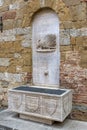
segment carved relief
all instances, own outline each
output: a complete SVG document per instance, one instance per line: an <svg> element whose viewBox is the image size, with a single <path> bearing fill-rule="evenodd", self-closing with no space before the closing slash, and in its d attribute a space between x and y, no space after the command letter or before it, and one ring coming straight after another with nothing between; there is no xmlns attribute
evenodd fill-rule
<svg viewBox="0 0 87 130"><path fill-rule="evenodd" d="M16 109L19 109L21 107L23 99L22 100L22 95L15 94L11 94L10 97L11 95L10 100L12 104L12 107Z"/></svg>
<svg viewBox="0 0 87 130"><path fill-rule="evenodd" d="M56 49L56 36L53 34L48 34L50 35L45 35L47 36L40 38L42 39L39 39L36 47L38 52L38 50L49 49Z"/></svg>
<svg viewBox="0 0 87 130"><path fill-rule="evenodd" d="M40 113L40 98L38 97L30 96L26 96L25 99L25 111L30 112L35 112L33 113L37 112L35 113Z"/></svg>
<svg viewBox="0 0 87 130"><path fill-rule="evenodd" d="M68 96L66 96L63 101L63 111L65 115L68 113L69 105L68 104L69 100Z"/></svg>
<svg viewBox="0 0 87 130"><path fill-rule="evenodd" d="M57 101L58 100L54 99L48 98L44 98L43 103L44 101L44 107L45 111L44 109L46 115L50 115L51 117L55 112L56 114L57 106L58 108Z"/></svg>

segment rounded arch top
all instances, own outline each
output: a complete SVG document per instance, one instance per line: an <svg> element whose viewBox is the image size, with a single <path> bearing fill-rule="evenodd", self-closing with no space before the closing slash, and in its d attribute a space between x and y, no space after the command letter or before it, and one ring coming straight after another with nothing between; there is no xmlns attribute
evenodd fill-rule
<svg viewBox="0 0 87 130"><path fill-rule="evenodd" d="M27 11L29 19L30 19L30 23L31 25L34 15L39 11L44 9L48 9L47 8L55 12L56 13L59 20L60 21L68 21L72 19L71 16L69 8L67 7L63 1L64 0L33 0L35 1L31 0L31 3L30 1L28 7L29 7Z"/></svg>
<svg viewBox="0 0 87 130"><path fill-rule="evenodd" d="M47 13L47 14L52 15L50 17L56 18L56 19L59 24L59 19L57 13L52 9L48 7L43 7L45 8L41 8L34 13L32 17L32 20L33 22L36 17L37 17L37 18L41 16L43 13L43 15ZM53 18L53 20L54 20L54 19Z"/></svg>
<svg viewBox="0 0 87 130"><path fill-rule="evenodd" d="M66 4L65 4L63 0L30 0L28 1L26 6L24 6L23 12L26 11L26 16L24 12L23 16L24 14L23 18L23 22L22 27L31 26L32 26L32 23L33 17L36 13L42 9L44 9L48 8L52 10L56 13L58 18L60 22L60 28L64 28L65 25L63 24L70 23L72 27L72 18L73 20L71 13L70 8L68 8ZM21 13L21 10L20 11Z"/></svg>

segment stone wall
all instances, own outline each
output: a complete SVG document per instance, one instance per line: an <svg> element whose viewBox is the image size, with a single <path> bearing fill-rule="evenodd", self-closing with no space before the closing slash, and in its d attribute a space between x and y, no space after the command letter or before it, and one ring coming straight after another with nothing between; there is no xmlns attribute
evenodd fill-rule
<svg viewBox="0 0 87 130"><path fill-rule="evenodd" d="M85 0L0 0L0 16L2 16L3 22L3 30L2 34L0 31L0 107L5 106L7 106L7 93L8 89L22 84L31 83L32 81L32 52L31 48L32 40L32 23L33 15L34 15L36 11L40 10L42 8L50 8L54 10L58 15L58 16L60 23L60 50L61 54L60 77L60 81L62 88L68 88L73 89L73 109L71 114L71 118L76 119L83 120L87 120L87 92L86 94L87 86L87 1Z"/></svg>

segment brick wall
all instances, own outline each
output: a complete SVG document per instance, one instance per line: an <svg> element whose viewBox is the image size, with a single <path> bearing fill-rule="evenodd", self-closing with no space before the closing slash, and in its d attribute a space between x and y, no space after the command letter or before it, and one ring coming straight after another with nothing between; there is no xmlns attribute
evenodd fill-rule
<svg viewBox="0 0 87 130"><path fill-rule="evenodd" d="M0 0L0 16L2 16L3 22L3 33L0 32L0 107L5 106L7 106L7 93L8 89L22 84L31 83L32 81L32 74L31 76L32 70L32 52L31 48L32 42L32 19L35 12L40 9L46 7L53 9L58 15L58 16L60 23L60 49L61 55L60 76L60 83L63 89L64 88L68 88L73 89L73 109L71 114L71 118L76 119L83 120L87 120L87 92L86 94L87 86L87 1L85 0L31 0L26 0L28 1L20 0Z"/></svg>

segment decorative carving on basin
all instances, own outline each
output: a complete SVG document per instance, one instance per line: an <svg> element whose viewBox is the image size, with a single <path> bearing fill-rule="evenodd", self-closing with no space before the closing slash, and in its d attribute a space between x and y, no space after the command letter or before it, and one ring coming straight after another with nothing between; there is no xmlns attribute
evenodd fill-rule
<svg viewBox="0 0 87 130"><path fill-rule="evenodd" d="M57 100L50 98L44 98L43 100L45 108L44 107L45 111L45 115L47 115L51 116L55 113L56 113L57 108L58 104L57 106Z"/></svg>
<svg viewBox="0 0 87 130"><path fill-rule="evenodd" d="M10 98L12 105L11 103L12 106L11 107L16 109L20 109L20 108L22 104L22 97L19 93L19 95L14 93L15 94L11 94Z"/></svg>
<svg viewBox="0 0 87 130"><path fill-rule="evenodd" d="M37 45L36 46L37 52L45 52L43 53L47 52L51 52L56 50L56 35L52 34L48 34L50 35L46 35L46 36L41 38L40 40L39 38Z"/></svg>
<svg viewBox="0 0 87 130"><path fill-rule="evenodd" d="M40 101L39 97L33 96L27 96L29 95L25 96L25 111L28 112L33 112L34 114L34 112L38 113L40 108Z"/></svg>
<svg viewBox="0 0 87 130"><path fill-rule="evenodd" d="M68 104L69 100L69 97L64 97L63 108L63 109L64 114L67 114L69 110Z"/></svg>

